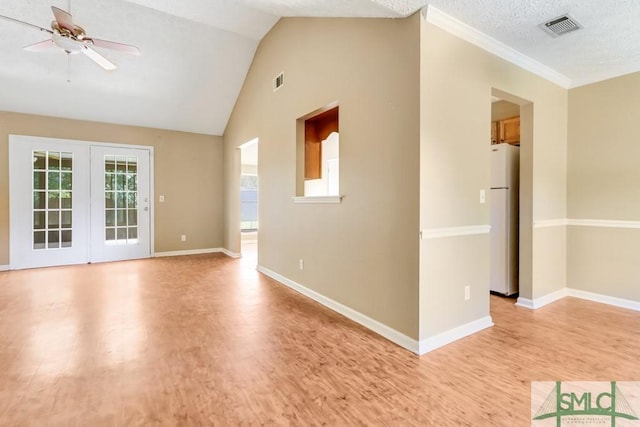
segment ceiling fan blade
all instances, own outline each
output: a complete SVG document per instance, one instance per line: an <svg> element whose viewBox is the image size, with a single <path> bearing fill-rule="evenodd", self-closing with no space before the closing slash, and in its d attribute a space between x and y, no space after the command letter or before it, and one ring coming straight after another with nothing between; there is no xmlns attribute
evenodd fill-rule
<svg viewBox="0 0 640 427"><path fill-rule="evenodd" d="M3 19L27 26L42 31L52 34L53 32L52 30L32 24L13 18L7 16L1 15L0 14L0 19Z"/></svg>
<svg viewBox="0 0 640 427"><path fill-rule="evenodd" d="M73 22L72 15L67 12L54 6L51 6L52 11L58 24L61 28L65 28L73 33L75 26Z"/></svg>
<svg viewBox="0 0 640 427"><path fill-rule="evenodd" d="M40 52L55 47L55 43L50 39L49 39L24 47L23 49L27 51L34 52Z"/></svg>
<svg viewBox="0 0 640 427"><path fill-rule="evenodd" d="M140 55L140 51L137 47L125 44L104 40L92 38L92 41L94 46L113 50L138 56Z"/></svg>
<svg viewBox="0 0 640 427"><path fill-rule="evenodd" d="M106 70L114 70L117 68L116 65L111 62L106 58L94 50L87 46L83 46L82 51L83 53L99 65Z"/></svg>

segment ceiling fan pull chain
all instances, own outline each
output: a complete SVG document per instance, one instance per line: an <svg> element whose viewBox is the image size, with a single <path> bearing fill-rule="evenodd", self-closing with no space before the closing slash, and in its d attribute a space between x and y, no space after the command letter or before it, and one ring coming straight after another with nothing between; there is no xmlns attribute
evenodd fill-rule
<svg viewBox="0 0 640 427"><path fill-rule="evenodd" d="M67 83L69 83L71 82L70 73L70 60L71 56L69 52L67 52L67 60L68 58L67 65Z"/></svg>

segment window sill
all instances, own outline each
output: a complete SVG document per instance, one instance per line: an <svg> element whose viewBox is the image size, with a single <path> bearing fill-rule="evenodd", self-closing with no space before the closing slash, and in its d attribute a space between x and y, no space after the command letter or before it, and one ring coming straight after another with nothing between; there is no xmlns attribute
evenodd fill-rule
<svg viewBox="0 0 640 427"><path fill-rule="evenodd" d="M313 196L309 197L301 196L296 196L292 198L294 203L299 204L340 204L344 195L338 196Z"/></svg>

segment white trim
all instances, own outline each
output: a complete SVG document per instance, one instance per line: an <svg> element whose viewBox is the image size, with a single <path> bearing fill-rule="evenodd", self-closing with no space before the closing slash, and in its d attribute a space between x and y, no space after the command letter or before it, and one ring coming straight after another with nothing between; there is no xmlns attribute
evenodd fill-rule
<svg viewBox="0 0 640 427"><path fill-rule="evenodd" d="M299 204L304 204L302 203L311 204L337 204L341 203L342 199L345 196L341 195L339 196L313 196L309 197L303 196L296 196L292 198L294 203Z"/></svg>
<svg viewBox="0 0 640 427"><path fill-rule="evenodd" d="M262 266L258 265L256 270L292 289L314 300L328 308L348 318L373 331L404 348L415 353L419 352L419 346L417 341L357 311L316 292L300 284Z"/></svg>
<svg viewBox="0 0 640 427"><path fill-rule="evenodd" d="M423 8L423 12L428 22L458 37L518 66L554 83L566 89L572 87L572 80L566 76L483 33L468 25L450 16L429 4L427 7Z"/></svg>
<svg viewBox="0 0 640 427"><path fill-rule="evenodd" d="M559 226L573 226L596 227L615 228L636 229L640 229L640 221L616 220L588 219L573 219L557 218L559 219L539 220L533 221L533 228L543 228Z"/></svg>
<svg viewBox="0 0 640 427"><path fill-rule="evenodd" d="M243 254L239 253L231 252L231 251L225 248L221 248L220 251L229 257L234 258L241 258Z"/></svg>
<svg viewBox="0 0 640 427"><path fill-rule="evenodd" d="M225 249L221 248L207 248L203 249L185 250L176 251L156 252L153 257L166 257L181 256L194 255L214 253L224 253Z"/></svg>
<svg viewBox="0 0 640 427"><path fill-rule="evenodd" d="M567 288L568 296L605 304L632 310L636 311L640 311L640 302L616 297L599 294L571 288Z"/></svg>
<svg viewBox="0 0 640 427"><path fill-rule="evenodd" d="M567 296L567 289L566 287L551 293L535 299L527 299L519 296L515 305L521 307L534 310L542 307L549 304L561 299Z"/></svg>
<svg viewBox="0 0 640 427"><path fill-rule="evenodd" d="M568 219L568 225L573 226L605 227L612 228L617 228L636 229L640 228L640 221L632 221L610 220L579 219Z"/></svg>
<svg viewBox="0 0 640 427"><path fill-rule="evenodd" d="M8 265L0 265L0 271L8 271L10 270L10 266Z"/></svg>
<svg viewBox="0 0 640 427"><path fill-rule="evenodd" d="M518 298L516 305L524 308L533 309L537 309L568 296L600 303L636 311L640 311L640 302L611 296L594 293L577 289L565 287L559 290L541 297L533 300L524 298Z"/></svg>
<svg viewBox="0 0 640 427"><path fill-rule="evenodd" d="M534 221L533 224L533 228L544 228L560 226L564 226L568 225L568 219L564 218L559 218L561 219L538 220Z"/></svg>
<svg viewBox="0 0 640 427"><path fill-rule="evenodd" d="M437 228L433 228L423 229L420 233L422 239L433 239L446 237L463 236L471 235L488 234L491 229L491 225L476 225L472 226L447 227Z"/></svg>
<svg viewBox="0 0 640 427"><path fill-rule="evenodd" d="M482 318L481 318L459 326L420 341L418 350L420 355L424 354L463 338L485 329L494 325L491 316L487 316Z"/></svg>

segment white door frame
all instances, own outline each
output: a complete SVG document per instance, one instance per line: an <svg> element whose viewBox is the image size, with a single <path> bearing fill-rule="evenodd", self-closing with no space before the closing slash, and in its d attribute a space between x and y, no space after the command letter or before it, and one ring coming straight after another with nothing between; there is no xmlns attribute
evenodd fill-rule
<svg viewBox="0 0 640 427"><path fill-rule="evenodd" d="M13 168L17 167L11 160L11 145L22 142L38 142L44 145L54 143L60 144L75 145L85 147L89 151L92 146L103 147L128 148L144 150L148 150L149 154L149 233L150 255L151 258L155 256L155 224L154 183L155 179L154 162L154 146L127 144L109 143L105 142L55 138L8 134L9 145L9 188L10 192L9 196L10 210L9 227L10 231L9 236L10 249L9 270L16 269L15 260L11 256L14 250L13 238L16 238L15 222L12 218L16 213L11 203L13 187L12 182ZM88 207L85 214L85 223L89 232L91 218L91 209ZM90 244L88 244L87 253L87 263L91 260L91 252Z"/></svg>

